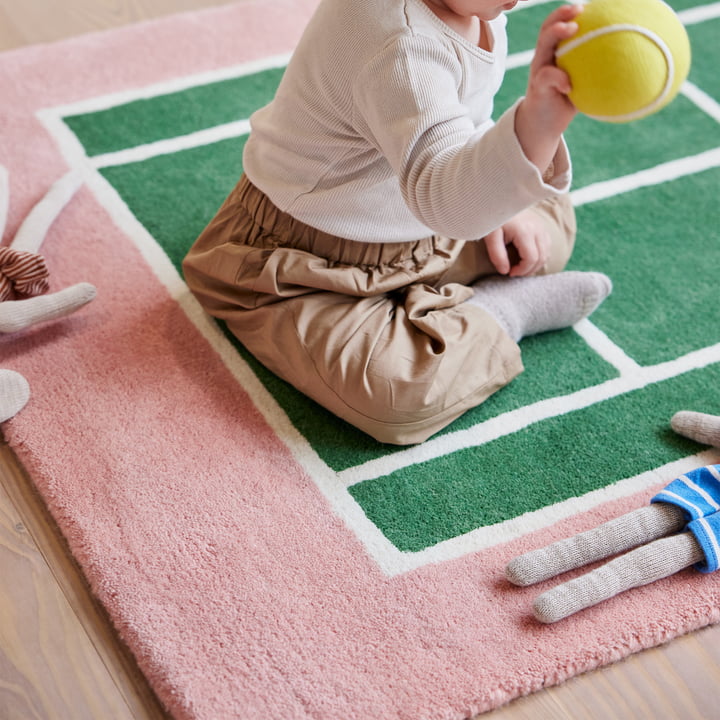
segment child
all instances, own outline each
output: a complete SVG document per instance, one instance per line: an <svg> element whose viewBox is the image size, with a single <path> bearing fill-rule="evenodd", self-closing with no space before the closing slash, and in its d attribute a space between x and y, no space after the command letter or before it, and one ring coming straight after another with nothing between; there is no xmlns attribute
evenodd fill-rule
<svg viewBox="0 0 720 720"><path fill-rule="evenodd" d="M273 102L251 116L252 130L243 154L244 176L185 258L184 271L189 287L209 313L221 319L259 361L317 402L380 441L397 444L419 443L511 381L523 369L517 342L527 335L570 326L591 313L610 291L609 279L598 273L562 272L574 244L575 222L569 199L570 162L562 134L577 112L568 99L569 79L553 62L556 44L576 31L577 6L564 6L551 13L540 30L526 95L493 124L491 117L493 98L502 81L507 50L504 15L518 0L485 0L322 0L292 57Z"/></svg>

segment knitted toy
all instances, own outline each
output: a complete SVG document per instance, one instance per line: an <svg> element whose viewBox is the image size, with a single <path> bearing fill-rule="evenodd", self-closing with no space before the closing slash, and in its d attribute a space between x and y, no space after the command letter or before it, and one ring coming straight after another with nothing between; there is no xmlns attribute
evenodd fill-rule
<svg viewBox="0 0 720 720"><path fill-rule="evenodd" d="M619 553L625 553L592 571L558 586L538 596L533 605L535 617L545 623L555 622L631 588L641 586L671 575L693 565L702 573L714 572L720 564L720 465L710 465L681 475L651 499L650 504L592 529L513 559L506 568L506 578L516 585L527 586ZM672 428L680 434L702 443L720 447L720 417L689 411L675 413L671 421Z"/></svg>
<svg viewBox="0 0 720 720"><path fill-rule="evenodd" d="M54 184L42 200L36 204L20 226L9 246L0 245L0 333L14 333L41 322L63 317L77 310L95 297L95 287L88 283L80 283L54 293L45 294L48 288L48 272L44 260L37 252L54 220L80 187L81 179L74 173L69 173ZM11 370L0 368L0 422L4 422L22 409L30 397L29 385L23 376ZM4 232L9 201L9 177L6 169L0 165L0 239Z"/></svg>

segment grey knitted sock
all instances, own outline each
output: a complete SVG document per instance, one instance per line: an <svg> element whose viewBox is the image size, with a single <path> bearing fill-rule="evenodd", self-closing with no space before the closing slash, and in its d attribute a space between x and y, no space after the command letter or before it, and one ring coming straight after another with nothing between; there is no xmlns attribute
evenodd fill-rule
<svg viewBox="0 0 720 720"><path fill-rule="evenodd" d="M468 302L478 305L492 315L513 340L518 341L524 337L548 331L570 327L593 312L612 290L612 283L605 274L593 272L568 271L556 274L518 278L496 277L482 279L474 285L474 295Z"/></svg>

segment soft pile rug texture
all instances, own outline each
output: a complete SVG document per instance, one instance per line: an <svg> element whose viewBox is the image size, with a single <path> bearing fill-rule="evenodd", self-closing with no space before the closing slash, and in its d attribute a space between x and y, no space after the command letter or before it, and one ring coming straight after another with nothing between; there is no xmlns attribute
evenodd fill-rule
<svg viewBox="0 0 720 720"><path fill-rule="evenodd" d="M580 118L567 134L576 167L573 193L581 229L572 268L605 271L616 290L588 323L523 342L526 372L490 401L423 445L403 449L381 446L330 416L258 367L194 302L178 273L181 257L238 179L250 112L269 99L316 0L246 0L238 4L0 55L0 160L9 170L11 195L6 243L34 203L71 168L83 173L84 185L59 217L43 246L54 290L85 280L97 286L97 299L74 316L0 339L0 366L23 373L32 389L30 404L1 428L44 497L82 568L158 695L177 719L460 719L718 620L720 578L691 570L625 594L554 625L542 626L531 617L531 600L549 585L520 590L503 580L503 567L513 556L645 504L658 489L689 468L720 460L715 452L674 435L669 420L681 408L720 414L720 330L717 289L720 243L717 198L720 181L720 4L675 0L692 41L695 63L680 98L659 114L629 126L610 126ZM528 2L510 15L511 67L497 113L521 93L538 24L552 5Z"/></svg>

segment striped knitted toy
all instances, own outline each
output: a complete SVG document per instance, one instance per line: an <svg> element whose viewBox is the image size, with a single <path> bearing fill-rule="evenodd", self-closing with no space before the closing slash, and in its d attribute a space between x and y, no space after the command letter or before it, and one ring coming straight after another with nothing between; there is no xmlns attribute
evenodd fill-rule
<svg viewBox="0 0 720 720"><path fill-rule="evenodd" d="M506 578L516 585L527 586L619 553L625 553L592 571L549 590L535 600L533 610L536 618L545 623L552 623L634 587L642 586L678 572L692 565L702 573L714 572L720 564L720 465L710 465L689 472L677 478L651 499L651 504L610 521L595 528L515 558L506 567ZM672 426L678 433L703 443L720 447L720 417L682 410L673 417Z"/></svg>

